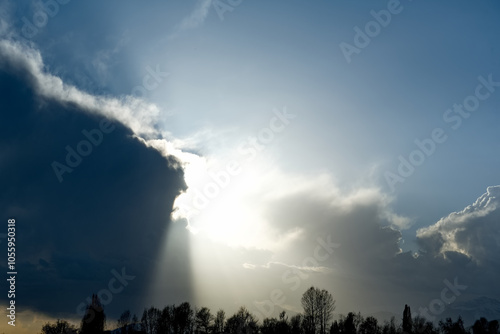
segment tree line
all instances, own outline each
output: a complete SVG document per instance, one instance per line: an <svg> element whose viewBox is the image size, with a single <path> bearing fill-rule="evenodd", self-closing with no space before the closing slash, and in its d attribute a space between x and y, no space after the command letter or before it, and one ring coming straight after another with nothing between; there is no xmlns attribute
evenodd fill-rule
<svg viewBox="0 0 500 334"><path fill-rule="evenodd" d="M436 325L420 316L412 317L410 307L405 305L401 324L397 323L393 316L390 321L380 322L373 316L364 317L359 313L349 312L346 316L342 316L337 320L332 321L335 308L335 300L327 290L311 287L302 295L301 302L303 312L289 317L285 311L281 311L278 318L264 318L261 324L256 317L244 306L240 307L236 313L227 317L225 311L220 308L214 315L208 307L194 308L187 302L176 305L169 305L160 310L154 306L144 309L140 320L128 310L124 311L118 320L116 329L112 331L106 330L106 317L101 302L97 296L93 294L91 304L89 304L78 328L63 320L58 320L54 323L47 323L42 327L41 334L103 334L107 333L128 334L499 334L499 324L498 320L489 321L483 317L478 320L470 328L466 328L460 316L455 322L450 318L441 321Z"/></svg>

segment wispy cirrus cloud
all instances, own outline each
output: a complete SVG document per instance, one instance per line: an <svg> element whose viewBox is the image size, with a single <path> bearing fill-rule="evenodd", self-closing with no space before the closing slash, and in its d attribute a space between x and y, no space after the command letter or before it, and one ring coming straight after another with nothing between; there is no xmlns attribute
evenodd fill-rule
<svg viewBox="0 0 500 334"><path fill-rule="evenodd" d="M213 0L198 0L195 9L191 13L191 14L184 18L178 27L178 30L181 31L197 28L199 26L203 24L207 17Z"/></svg>
<svg viewBox="0 0 500 334"><path fill-rule="evenodd" d="M168 40L178 37L178 34L184 31L194 29L202 25L205 21L208 16L210 8L212 5L213 0L198 0L194 8L190 14L183 18L181 22L174 27L174 32L158 42L158 45L162 44Z"/></svg>

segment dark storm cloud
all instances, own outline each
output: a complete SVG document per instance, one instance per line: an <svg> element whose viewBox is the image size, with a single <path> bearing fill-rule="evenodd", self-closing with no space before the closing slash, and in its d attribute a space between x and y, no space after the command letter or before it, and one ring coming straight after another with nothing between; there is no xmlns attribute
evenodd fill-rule
<svg viewBox="0 0 500 334"><path fill-rule="evenodd" d="M175 197L186 188L180 163L172 156L164 157L157 151L144 145L129 128L116 121L107 119L98 112L91 112L82 104L40 94L40 81L30 62L11 57L4 48L0 48L0 176L1 194L0 209L5 219L14 217L17 222L17 268L18 272L16 302L20 305L52 315L65 315L76 317L76 308L89 295L108 288L112 279L113 300L106 308L111 316L115 316L125 308L142 308L152 273L158 264L162 240L170 227L170 215ZM54 161L67 166L68 147L78 152L78 145L83 141L92 142L84 135L83 130L94 133L94 145L80 144L80 151L92 151L86 156L81 156L81 162L72 164L71 171L56 175L53 165ZM190 295L190 282L187 272L177 276L173 267L169 278L179 287L177 293L188 299ZM189 261L185 244L178 244L176 258ZM120 290L120 283L126 287Z"/></svg>

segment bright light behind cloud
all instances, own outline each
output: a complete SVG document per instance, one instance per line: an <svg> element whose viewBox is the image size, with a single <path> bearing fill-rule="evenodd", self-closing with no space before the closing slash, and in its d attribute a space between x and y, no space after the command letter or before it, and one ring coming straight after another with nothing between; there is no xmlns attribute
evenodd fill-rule
<svg viewBox="0 0 500 334"><path fill-rule="evenodd" d="M232 175L226 170L214 169L215 163L197 155L185 165L185 179L189 189L175 201L176 211L173 219L188 218L188 227L192 232L205 234L213 240L234 246L257 247L272 247L273 241L266 238L268 227L267 223L262 216L256 197L263 190L262 186L270 177L265 174L261 174L262 169L257 161L235 168Z"/></svg>
<svg viewBox="0 0 500 334"><path fill-rule="evenodd" d="M267 195L278 189L290 190L296 187L295 182L282 177L271 152L271 146L280 146L275 140L280 137L287 127L296 116L291 114L285 106L282 110L274 109L267 120L262 123L263 127L244 140L238 138L243 133L235 131L220 131L213 133L205 129L202 133L195 134L189 138L178 142L178 147L195 142L204 147L204 156L188 155L178 149L168 153L176 155L184 162L185 179L188 187L187 191L176 199L174 219L186 218L188 222L188 229L195 233L203 233L211 239L228 245L272 249L279 247L281 243L273 234L270 222L264 218L262 205ZM206 145L205 141L199 143L199 138L208 135L212 140L215 136L220 144L216 147Z"/></svg>
<svg viewBox="0 0 500 334"><path fill-rule="evenodd" d="M194 233L200 233L215 241L228 245L277 251L285 249L301 238L301 229L297 228L284 231L276 228L275 221L269 220L269 211L274 203L279 203L281 198L303 194L308 194L321 202L328 203L337 210L348 212L354 205L369 204L380 201L388 207L391 199L383 196L376 188L363 188L346 191L339 188L332 177L327 172L305 175L287 173L279 166L270 162L267 154L264 153L251 162L234 164L237 168L225 168L232 163L221 164L215 157L208 159L193 155L185 167L185 179L189 189L176 199L174 219L184 218L188 220L188 228ZM388 210L380 210L380 218L397 228L411 225L408 218L399 216ZM238 171L233 176L229 171ZM236 151L233 158L237 161Z"/></svg>
<svg viewBox="0 0 500 334"><path fill-rule="evenodd" d="M447 312L462 309L460 302L486 297L497 300L491 309L500 310L497 268L500 262L500 186L485 187L498 183L500 79L499 56L500 3L460 1L452 4L406 1L392 9L387 3L278 1L211 0L128 2L121 6L107 1L0 1L0 121L1 182L4 193L3 212L19 221L19 270L25 274L15 285L22 308L16 308L16 332L39 333L44 323L61 317L80 326L82 302L96 292L103 302L110 332L125 308L140 317L144 308L188 303L195 309L225 310L227 319L242 305L260 318L277 317L283 309L289 318L302 311L301 296L311 285L329 291L337 301L336 314L359 311L365 315L400 315L404 304L411 305L414 317L422 307L437 306L446 280L468 286L437 318L458 317ZM99 119L113 122L114 132L99 131ZM395 188L386 179L388 171L401 176ZM10 325L3 323L0 332L11 333ZM347 56L345 45L359 49ZM500 312L482 315L500 320Z"/></svg>

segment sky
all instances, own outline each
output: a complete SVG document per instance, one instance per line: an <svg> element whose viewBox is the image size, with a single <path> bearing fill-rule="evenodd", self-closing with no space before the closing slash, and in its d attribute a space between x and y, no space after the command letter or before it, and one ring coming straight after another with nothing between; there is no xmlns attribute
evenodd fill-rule
<svg viewBox="0 0 500 334"><path fill-rule="evenodd" d="M453 303L484 297L500 300L495 269L500 262L500 126L498 110L500 103L500 5L495 1L434 2L429 0L373 1L260 1L236 0L136 1L4 0L0 5L0 202L4 231L0 231L1 248L7 247L7 219L16 219L16 288L17 322L15 333L37 333L45 321L62 318L78 323L88 296L99 293L111 322L127 308L140 317L144 308L187 302L232 314L242 304L261 319L284 310L290 314L301 312L300 296L311 285L331 291L340 315L352 311L401 313L406 303L426 318L438 317ZM12 328L3 320L0 330L10 334ZM2 306L10 302L5 294L0 295ZM7 257L3 257L0 264L7 273Z"/></svg>

